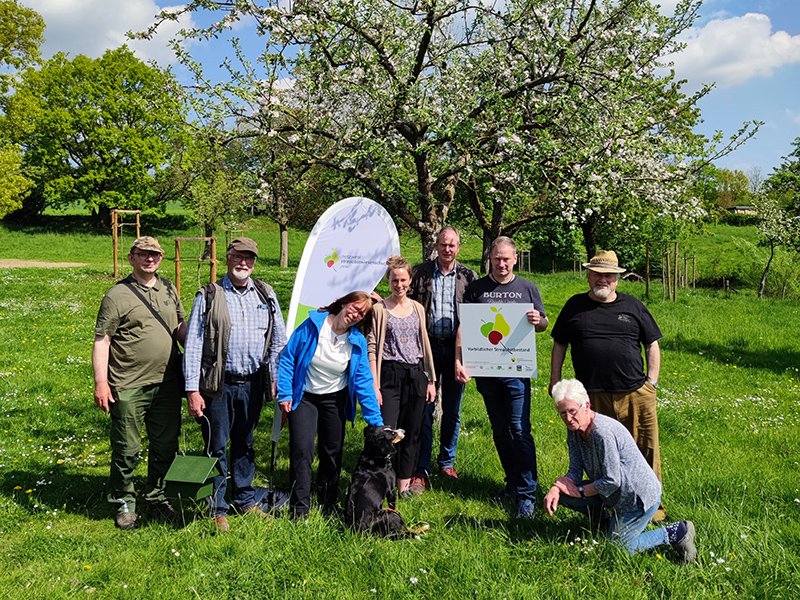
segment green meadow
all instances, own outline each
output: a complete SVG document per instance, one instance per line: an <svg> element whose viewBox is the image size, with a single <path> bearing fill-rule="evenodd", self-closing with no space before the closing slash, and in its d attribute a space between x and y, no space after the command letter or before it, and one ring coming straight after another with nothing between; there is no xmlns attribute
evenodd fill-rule
<svg viewBox="0 0 800 600"><path fill-rule="evenodd" d="M219 536L198 505L183 504L184 525L174 527L140 518L133 532L116 530L103 494L109 463L108 416L94 406L90 358L96 313L102 295L113 284L110 235L87 228L80 216L47 217L35 226L0 225L0 258L87 263L75 268L0 268L0 598L329 598L333 599L412 598L795 598L800 592L800 407L800 300L757 299L752 287L728 293L712 289L679 289L678 302L662 302L660 291L647 300L642 283L620 282L620 290L642 298L663 330L659 414L666 508L669 520L691 519L697 527L698 565L681 566L671 549L630 557L590 530L578 515L561 509L550 518L539 507L532 522L515 522L507 507L493 505L489 499L502 488L502 475L482 401L471 382L467 387L456 467L461 478L453 483L432 476L432 491L397 504L407 521L431 525L422 538L392 542L351 533L341 523L314 510L309 520L298 524L281 515L269 520L233 516L229 534ZM565 430L546 392L552 341L547 333L537 336L539 379L533 382L532 417L542 491L567 469ZM274 226L253 220L245 231L262 246L255 274L274 285L285 313L305 233L290 232L290 269L278 267L278 232ZM585 279L571 273L523 273L539 285L551 322L570 296L585 290ZM166 251L162 274L174 278L174 236L198 235L179 215L143 223L143 233L159 236ZM269 484L269 408L256 435L258 485ZM363 420L347 430L341 500L361 449ZM207 282L208 267L186 264L182 271L182 299L188 313L198 281ZM199 427L184 415L182 447L188 455L203 453ZM288 447L285 434L279 445L274 486L288 486ZM470 238L460 257L476 268L481 246ZM402 251L414 262L422 256L417 238L405 237ZM183 256L199 256L199 247L185 246ZM145 459L137 472L143 485ZM563 373L573 373L568 359Z"/></svg>

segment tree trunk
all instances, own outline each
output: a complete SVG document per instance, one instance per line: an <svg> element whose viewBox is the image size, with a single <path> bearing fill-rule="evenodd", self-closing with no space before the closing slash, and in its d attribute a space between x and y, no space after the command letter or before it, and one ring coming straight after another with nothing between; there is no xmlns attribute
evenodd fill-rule
<svg viewBox="0 0 800 600"><path fill-rule="evenodd" d="M206 241L204 251L203 250L202 260L207 261L211 259L211 241ZM214 233L214 229L212 225L208 224L204 224L202 228L203 228L203 237L213 237Z"/></svg>
<svg viewBox="0 0 800 600"><path fill-rule="evenodd" d="M760 300L763 296L765 289L766 281L774 255L775 246L774 242L770 241L770 256L767 263L762 275L760 283L758 289L758 297Z"/></svg>
<svg viewBox="0 0 800 600"><path fill-rule="evenodd" d="M432 260L436 255L435 244L436 246L436 235L440 228L435 225L432 227L425 226L420 232L422 247L423 260ZM410 262L414 263L416 261L412 260Z"/></svg>
<svg viewBox="0 0 800 600"><path fill-rule="evenodd" d="M279 223L280 239L280 252L279 265L283 268L288 267L288 228L287 223L283 222Z"/></svg>
<svg viewBox="0 0 800 600"><path fill-rule="evenodd" d="M94 226L100 229L108 229L111 225L111 209L108 205L100 204L92 213L92 219Z"/></svg>
<svg viewBox="0 0 800 600"><path fill-rule="evenodd" d="M596 231L595 227L596 221L596 217L593 215L581 224L581 228L583 236L584 244L587 254L587 261L596 255L597 248L596 247Z"/></svg>

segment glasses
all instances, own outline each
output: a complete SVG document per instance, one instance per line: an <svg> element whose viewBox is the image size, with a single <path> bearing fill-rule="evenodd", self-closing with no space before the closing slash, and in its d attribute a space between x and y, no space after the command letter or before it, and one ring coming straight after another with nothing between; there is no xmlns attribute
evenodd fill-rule
<svg viewBox="0 0 800 600"><path fill-rule="evenodd" d="M580 407L571 409L564 411L559 411L559 416L563 419L572 418L576 418L577 414L585 407L581 406Z"/></svg>
<svg viewBox="0 0 800 600"><path fill-rule="evenodd" d="M151 257L155 261L159 260L164 256L160 253L156 252L133 252L132 254L144 260Z"/></svg>
<svg viewBox="0 0 800 600"><path fill-rule="evenodd" d="M256 258L253 256L246 256L238 254L229 255L230 259L235 263L233 264L238 264L243 261L249 265L254 265Z"/></svg>

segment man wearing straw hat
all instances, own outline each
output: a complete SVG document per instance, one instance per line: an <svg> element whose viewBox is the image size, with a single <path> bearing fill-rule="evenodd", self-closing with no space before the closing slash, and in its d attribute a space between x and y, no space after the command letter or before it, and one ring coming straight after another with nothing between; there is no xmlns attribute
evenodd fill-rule
<svg viewBox="0 0 800 600"><path fill-rule="evenodd" d="M619 266L615 251L600 251L586 264L589 293L578 294L569 299L560 313L551 333L554 343L551 359L550 391L562 378L562 368L569 345L576 378L584 384L594 410L619 421L630 431L638 447L661 482L661 472L656 403L656 391L660 367L660 352L658 341L662 335L649 310L635 297L616 291L620 275L627 270ZM665 514L661 505L653 519L663 521ZM641 356L644 347L644 362Z"/></svg>

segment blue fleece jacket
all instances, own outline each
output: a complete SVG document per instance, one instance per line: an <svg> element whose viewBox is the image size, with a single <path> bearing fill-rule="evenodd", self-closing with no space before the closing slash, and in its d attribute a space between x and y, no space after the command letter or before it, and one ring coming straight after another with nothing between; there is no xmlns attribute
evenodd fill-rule
<svg viewBox="0 0 800 600"><path fill-rule="evenodd" d="M295 329L281 355L278 376L278 402L292 401L292 411L299 405L303 396L307 371L316 349L322 325L329 312L309 311L309 317ZM358 329L351 327L348 340L352 343L352 353L349 365L349 377L348 382L349 402L345 409L345 416L350 422L354 422L357 400L361 404L362 416L369 425L382 426L383 422L374 389L373 379L368 360L366 339Z"/></svg>

